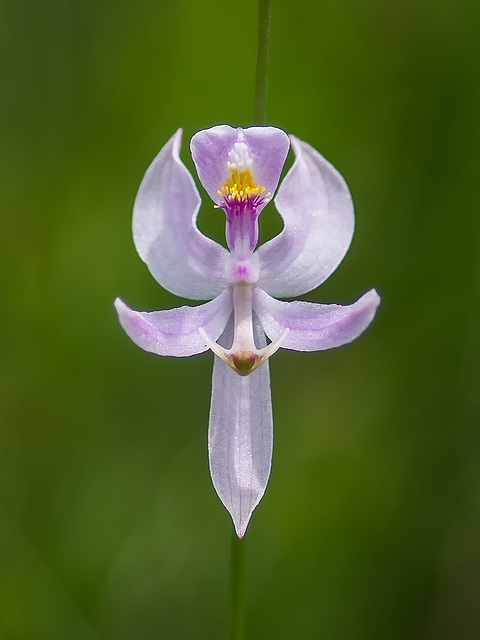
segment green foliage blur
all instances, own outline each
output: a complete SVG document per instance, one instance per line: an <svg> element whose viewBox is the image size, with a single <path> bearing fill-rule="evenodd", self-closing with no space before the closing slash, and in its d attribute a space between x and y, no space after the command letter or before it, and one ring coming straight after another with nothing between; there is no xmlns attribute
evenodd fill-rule
<svg viewBox="0 0 480 640"><path fill-rule="evenodd" d="M0 9L0 422L0 640L209 640L226 637L231 524L210 483L206 445L212 354L184 360L156 358L137 349L118 326L111 302L118 294L136 309L162 309L185 303L159 287L136 254L131 237L131 211L137 188L150 161L179 126L184 130L183 159L192 171L187 142L195 131L221 122L243 127L251 124L256 40L256 1L186 0L3 0ZM375 324L356 343L331 352L307 354L282 351L271 360L276 448L270 484L247 532L246 631L247 639L306 640L477 640L480 636L480 224L478 191L480 164L480 5L474 1L421 0L273 0L268 121L309 142L343 172L356 204L357 228L352 248L334 276L304 299L349 303L374 285L384 298ZM221 240L223 216L206 200L200 214L200 228ZM272 204L263 216L263 239L280 230Z"/></svg>

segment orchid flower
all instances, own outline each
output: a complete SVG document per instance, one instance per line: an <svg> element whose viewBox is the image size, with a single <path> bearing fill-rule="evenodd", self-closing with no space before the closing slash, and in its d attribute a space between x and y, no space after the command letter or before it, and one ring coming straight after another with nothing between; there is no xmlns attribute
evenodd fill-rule
<svg viewBox="0 0 480 640"><path fill-rule="evenodd" d="M215 489L232 518L238 538L243 537L252 513L265 492L270 472L272 452L272 413L268 360L279 348L307 351L332 349L355 339L372 323L380 298L373 288L350 306L293 301L287 302L275 299L302 295L317 287L338 267L350 244L354 228L353 206L348 188L338 171L309 145L275 127L234 128L222 124L196 133L191 140L191 152L200 180L215 206L226 214L226 248L199 232L196 221L201 199L190 174L180 159L181 129L165 145L147 171L136 198L133 217L133 235L137 251L157 281L170 292L193 300L209 300L204 304L150 312L133 311L118 297L115 304L121 326L137 346L156 355L182 357L196 355L209 349L215 353L208 437L210 472ZM280 234L258 248L258 217L275 192L291 142L296 158L275 196L275 205L285 225Z"/></svg>

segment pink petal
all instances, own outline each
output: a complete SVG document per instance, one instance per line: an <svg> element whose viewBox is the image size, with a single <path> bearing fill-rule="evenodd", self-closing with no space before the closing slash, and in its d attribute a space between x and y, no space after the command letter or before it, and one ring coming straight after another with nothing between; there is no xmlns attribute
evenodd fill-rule
<svg viewBox="0 0 480 640"><path fill-rule="evenodd" d="M208 348L199 332L200 326L215 341L224 329L233 308L230 289L225 289L218 297L207 303L193 307L185 306L168 310L148 312L140 312L132 310L119 297L115 301L115 305L121 326L135 344L146 351L163 356L172 356L181 357L194 355L206 351Z"/></svg>
<svg viewBox="0 0 480 640"><path fill-rule="evenodd" d="M270 473L273 442L273 426L268 362L263 364L258 370L245 377L239 376L216 355L214 364L209 429L209 450L210 472L215 489L220 499L231 515L238 538L243 537L253 511L264 494ZM228 328L219 341L225 347L231 347L233 332L230 322ZM256 341L259 348L265 346L266 340L256 321Z"/></svg>
<svg viewBox="0 0 480 640"><path fill-rule="evenodd" d="M296 161L280 186L275 204L285 223L283 232L257 249L261 278L258 284L273 297L287 297L301 295L317 287L334 271L344 256L350 244L354 228L353 206L347 185L340 174L311 146L291 136L292 146L296 155Z"/></svg>
<svg viewBox="0 0 480 640"><path fill-rule="evenodd" d="M354 303L346 306L333 304L329 305L299 301L287 302L282 302L270 297L258 287L254 293L253 306L268 337L274 342L288 327L289 333L282 342L282 348L304 351L324 350L334 348L350 342L359 336L369 326L373 319L380 302L380 298L377 292L373 289L366 293Z"/></svg>
<svg viewBox="0 0 480 640"><path fill-rule="evenodd" d="M224 184L229 174L227 163L229 155L236 143L241 142L246 143L248 155L252 160L252 177L257 184L265 188L265 193L269 192L273 194L277 187L280 175L289 147L289 140L287 134L281 130L273 127L252 127L245 129L235 129L227 125L219 125L196 133L191 139L191 150L200 180L212 200L218 204L221 199L217 192Z"/></svg>
<svg viewBox="0 0 480 640"><path fill-rule="evenodd" d="M135 245L140 256L146 263L156 280L166 289L178 295L192 299L211 299L218 295L225 286L224 264L228 252L217 243L203 235L195 225L200 203L200 199L192 177L179 158L179 152L182 133L180 129L163 148L148 169L142 182L135 203L133 221L133 230Z"/></svg>

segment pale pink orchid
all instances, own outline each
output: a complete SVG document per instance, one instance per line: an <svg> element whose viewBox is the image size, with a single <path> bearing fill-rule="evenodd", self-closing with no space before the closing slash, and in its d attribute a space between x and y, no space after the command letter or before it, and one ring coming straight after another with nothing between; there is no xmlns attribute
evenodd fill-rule
<svg viewBox="0 0 480 640"><path fill-rule="evenodd" d="M180 159L181 129L176 133L159 153L145 175L136 198L133 217L133 234L137 251L158 282L170 292L189 299L210 300L204 304L150 312L133 311L118 298L115 303L121 325L136 346L160 356L186 357L211 349L215 355L208 441L211 478L217 493L232 518L238 537L243 537L252 513L265 492L271 468L273 430L268 358L280 348L307 351L327 350L348 343L358 337L371 323L381 299L373 288L350 306L293 301L288 303L274 299L302 295L320 285L338 266L350 245L354 228L353 204L346 184L340 174L314 148L274 127L233 128L224 124L196 133L191 140L191 152L201 182L217 208L225 212L227 249L202 234L195 225L201 201L192 177ZM257 248L259 214L274 195L291 142L296 160L280 186L274 202L285 226L280 234Z"/></svg>

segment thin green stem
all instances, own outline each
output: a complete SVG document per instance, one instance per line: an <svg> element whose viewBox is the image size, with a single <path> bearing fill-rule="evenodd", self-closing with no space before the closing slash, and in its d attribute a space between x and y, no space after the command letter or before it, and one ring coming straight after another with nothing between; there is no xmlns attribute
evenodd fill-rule
<svg viewBox="0 0 480 640"><path fill-rule="evenodd" d="M265 125L267 121L267 91L268 69L269 46L270 34L271 14L272 0L258 0L258 33L257 54L253 120L254 124L261 125Z"/></svg>
<svg viewBox="0 0 480 640"><path fill-rule="evenodd" d="M243 636L243 620L244 598L245 553L245 543L244 539L238 539L234 531L232 532L231 555L231 571L230 594L230 603L229 640L242 640Z"/></svg>

